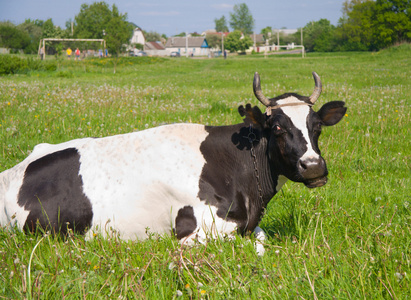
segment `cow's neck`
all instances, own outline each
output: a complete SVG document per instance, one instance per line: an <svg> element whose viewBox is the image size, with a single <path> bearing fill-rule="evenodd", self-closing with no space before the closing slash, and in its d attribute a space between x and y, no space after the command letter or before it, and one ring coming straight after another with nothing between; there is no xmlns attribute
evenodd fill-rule
<svg viewBox="0 0 411 300"><path fill-rule="evenodd" d="M261 187L263 194L263 198L266 206L268 202L277 192L276 188L278 181L278 174L276 174L271 166L268 158L267 149L268 142L266 138L262 137L259 144L255 146L256 152L256 160L257 170Z"/></svg>
<svg viewBox="0 0 411 300"><path fill-rule="evenodd" d="M256 209L250 209L250 218L257 221L258 223L261 218L262 213L265 209L268 203L277 192L276 188L278 184L279 180L278 181L279 176L274 171L270 164L267 151L268 141L266 137L262 136L261 137L258 144L253 146L253 150L252 152L250 148L250 156L252 160L253 164L253 169L249 171L254 174L249 174L255 179L252 181L250 181L250 185L255 184L255 188L258 192L257 197L252 198L255 204L252 206ZM259 189L261 189L261 194L259 190ZM252 154L254 151L255 155Z"/></svg>
<svg viewBox="0 0 411 300"><path fill-rule="evenodd" d="M270 199L274 196L277 178L273 178L271 169L269 165L267 151L267 138L256 131L258 140L254 144L252 149L248 137L250 129L242 124L218 127L205 127L209 134L200 147L206 163L203 168L199 184L200 189L198 195L201 200L216 207L218 216L237 222L239 229L243 233L248 230L253 230L260 220L262 213ZM261 185L262 197L259 196L258 185ZM257 184L256 169L259 177L259 184ZM255 153L255 159L253 158L251 148Z"/></svg>

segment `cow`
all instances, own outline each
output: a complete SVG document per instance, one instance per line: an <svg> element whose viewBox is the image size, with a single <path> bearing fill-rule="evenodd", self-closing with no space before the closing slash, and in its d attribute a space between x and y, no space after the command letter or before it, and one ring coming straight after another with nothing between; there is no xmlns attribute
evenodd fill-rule
<svg viewBox="0 0 411 300"><path fill-rule="evenodd" d="M312 107L320 95L322 86L319 76L313 71L315 87L311 97L288 93L269 99L262 93L259 74L255 73L253 87L255 97L267 108L263 114L257 106L239 106L238 110L243 119L243 123L226 126L208 126L196 124L172 124L130 133L100 138L81 138L58 144L38 144L24 161L0 174L0 226L34 232L40 228L64 235L70 230L92 237L98 230L106 235L112 230L123 239L143 240L148 236L147 231L160 234L172 233L180 240L188 243L226 236L231 237L236 233L243 235L254 231L258 241L262 242L266 237L264 231L258 226L267 205L287 180L304 183L308 188L322 187L327 181L328 170L317 144L323 126L333 126L342 119L346 111L345 103L341 101L327 102L316 113ZM257 244L258 254L265 250Z"/></svg>

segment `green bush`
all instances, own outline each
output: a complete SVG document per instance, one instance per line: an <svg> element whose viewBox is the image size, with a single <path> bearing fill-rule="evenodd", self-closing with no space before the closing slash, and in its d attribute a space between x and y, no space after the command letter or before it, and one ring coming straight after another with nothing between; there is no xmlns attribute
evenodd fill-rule
<svg viewBox="0 0 411 300"><path fill-rule="evenodd" d="M22 70L26 70L28 68L28 64L27 60L22 59L17 56L9 55L1 55L0 58L0 75L14 74L17 73Z"/></svg>
<svg viewBox="0 0 411 300"><path fill-rule="evenodd" d="M22 58L18 56L14 55L0 55L0 75L4 75L20 73L26 73L32 71L57 71L57 65L55 61L41 61L36 59L30 58Z"/></svg>

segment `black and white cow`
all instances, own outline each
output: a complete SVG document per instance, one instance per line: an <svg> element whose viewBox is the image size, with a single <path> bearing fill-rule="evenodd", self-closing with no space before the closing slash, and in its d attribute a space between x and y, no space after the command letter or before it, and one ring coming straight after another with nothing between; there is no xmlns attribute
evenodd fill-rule
<svg viewBox="0 0 411 300"><path fill-rule="evenodd" d="M258 226L264 210L271 199L288 179L303 183L310 188L322 186L327 182L327 168L318 146L318 141L322 126L332 126L341 120L346 111L343 101L327 102L317 113L310 108L321 94L321 83L318 75L314 73L315 89L310 98L291 93L268 99L262 94L258 72L254 78L254 94L267 108L263 114L258 107L240 106L239 111L245 123L218 127L190 124L175 124L162 126L142 131L102 138L82 138L59 144L38 144L26 159L14 167L0 174L0 225L33 231L38 227L65 234L69 228L84 234L100 230L105 234L108 228L114 228L124 239L145 239L148 230L161 234L173 231L178 239L203 240L237 232L241 234L255 230L258 238L264 240L265 234Z"/></svg>

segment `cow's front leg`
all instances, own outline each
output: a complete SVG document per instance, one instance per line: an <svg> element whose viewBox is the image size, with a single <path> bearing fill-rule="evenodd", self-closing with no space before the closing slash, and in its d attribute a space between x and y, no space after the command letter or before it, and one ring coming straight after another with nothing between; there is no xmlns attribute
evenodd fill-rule
<svg viewBox="0 0 411 300"><path fill-rule="evenodd" d="M237 223L228 221L226 219L220 218L217 214L217 210L214 206L206 205L199 205L193 209L193 216L195 227L196 228L182 238L181 237L181 242L187 244L191 244L195 241L205 244L207 240L213 239L224 238L233 238L235 235L237 227Z"/></svg>
<svg viewBox="0 0 411 300"><path fill-rule="evenodd" d="M264 242L266 238L266 234L265 233L261 228L257 226L254 231L256 239L254 246L258 255L261 256L265 254Z"/></svg>

